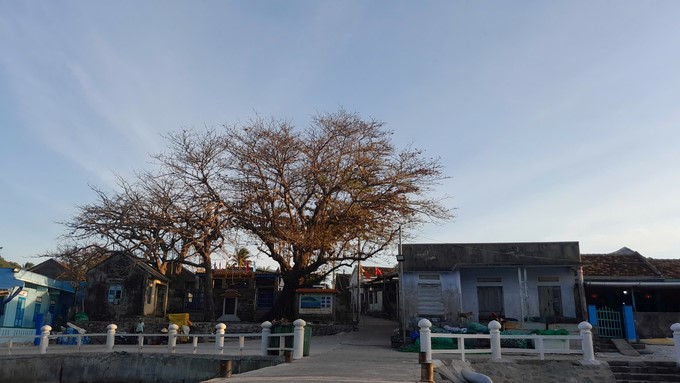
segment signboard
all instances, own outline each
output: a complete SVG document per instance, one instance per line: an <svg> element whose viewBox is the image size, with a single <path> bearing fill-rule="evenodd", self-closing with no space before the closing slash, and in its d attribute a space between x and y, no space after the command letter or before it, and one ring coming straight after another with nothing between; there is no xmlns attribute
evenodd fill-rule
<svg viewBox="0 0 680 383"><path fill-rule="evenodd" d="M299 304L299 313L304 314L332 314L332 298L333 298L331 294L301 294Z"/></svg>

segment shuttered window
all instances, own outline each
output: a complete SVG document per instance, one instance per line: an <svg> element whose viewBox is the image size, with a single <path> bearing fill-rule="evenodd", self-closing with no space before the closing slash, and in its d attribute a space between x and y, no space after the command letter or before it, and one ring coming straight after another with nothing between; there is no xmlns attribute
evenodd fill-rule
<svg viewBox="0 0 680 383"><path fill-rule="evenodd" d="M442 295L440 276L437 274L421 274L419 276L417 292L418 304L418 315L427 317L434 316L443 316L445 312Z"/></svg>

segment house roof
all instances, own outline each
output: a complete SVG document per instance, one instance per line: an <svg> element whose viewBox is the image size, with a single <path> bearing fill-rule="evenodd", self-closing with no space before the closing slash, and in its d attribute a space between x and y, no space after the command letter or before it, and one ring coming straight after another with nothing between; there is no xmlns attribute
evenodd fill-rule
<svg viewBox="0 0 680 383"><path fill-rule="evenodd" d="M404 259L404 271L408 272L419 271L451 271L459 268L468 267L493 266L579 266L580 258L579 242L526 242L504 243L456 243L434 244L402 244Z"/></svg>
<svg viewBox="0 0 680 383"><path fill-rule="evenodd" d="M625 247L615 252L607 254L582 254L582 261L584 278L592 280L636 279L649 280L680 279L680 259L659 259L647 258L636 252Z"/></svg>
<svg viewBox="0 0 680 383"><path fill-rule="evenodd" d="M148 264L142 259L126 253L118 251L113 251L115 252L111 252L109 256L90 270L95 269L104 264L113 261L117 258L124 258L133 265L141 269L148 274L154 278L166 282L170 280L154 268Z"/></svg>
<svg viewBox="0 0 680 383"><path fill-rule="evenodd" d="M277 275L280 273L271 271L261 270L255 271L251 270L247 270L242 268L229 268L225 269L213 269L213 278L232 277L241 278L245 278L268 275Z"/></svg>
<svg viewBox="0 0 680 383"><path fill-rule="evenodd" d="M680 279L680 259L659 259L647 258L648 261L668 279Z"/></svg>
<svg viewBox="0 0 680 383"><path fill-rule="evenodd" d="M69 275L69 270L66 266L54 259L50 258L28 269L28 271L38 274L43 275L56 280L64 280L68 279Z"/></svg>
<svg viewBox="0 0 680 383"><path fill-rule="evenodd" d="M388 267L366 266L362 266L362 271L364 279L372 279L386 277L390 275L396 275L398 268Z"/></svg>

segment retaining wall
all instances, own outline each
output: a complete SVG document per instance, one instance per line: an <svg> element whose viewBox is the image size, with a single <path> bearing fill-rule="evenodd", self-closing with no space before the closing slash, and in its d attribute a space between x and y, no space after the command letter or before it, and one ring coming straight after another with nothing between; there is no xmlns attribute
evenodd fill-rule
<svg viewBox="0 0 680 383"><path fill-rule="evenodd" d="M227 376L227 361L232 360L232 373L237 374L282 363L285 358L276 356L268 357L250 356L246 357L156 354L117 352L111 353L93 353L74 355L24 355L0 357L0 383L116 383L125 382L148 383L192 383Z"/></svg>

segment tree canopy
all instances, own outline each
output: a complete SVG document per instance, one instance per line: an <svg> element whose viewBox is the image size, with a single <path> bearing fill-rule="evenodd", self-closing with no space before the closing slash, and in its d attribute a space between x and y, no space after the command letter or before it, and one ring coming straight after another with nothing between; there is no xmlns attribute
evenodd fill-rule
<svg viewBox="0 0 680 383"><path fill-rule="evenodd" d="M223 252L233 234L245 235L257 249L278 264L285 285L270 314L270 318L291 317L295 290L311 278L371 257L386 250L395 240L400 227L411 227L427 220L448 219L452 214L431 193L444 176L438 159L426 158L421 151L411 148L397 150L382 122L362 119L359 115L341 110L316 116L306 129L296 129L289 121L257 118L244 124L228 125L218 129L185 130L167 135L168 147L165 152L155 155L158 167L153 172L138 174L134 181L119 179L120 191L111 195L95 189L99 199L95 203L79 207L79 213L68 224L70 238L131 251L145 258L163 272L168 259L205 268L207 278L212 278L210 256L216 252Z"/></svg>

